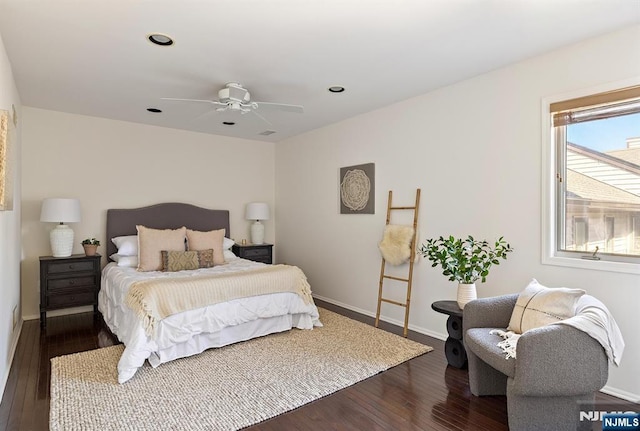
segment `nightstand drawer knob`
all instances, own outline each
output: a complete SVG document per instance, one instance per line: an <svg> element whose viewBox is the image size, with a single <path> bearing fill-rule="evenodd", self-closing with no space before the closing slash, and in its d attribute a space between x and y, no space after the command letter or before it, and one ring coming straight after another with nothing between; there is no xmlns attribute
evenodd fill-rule
<svg viewBox="0 0 640 431"><path fill-rule="evenodd" d="M69 269L74 269L74 265L72 264L70 264L69 267Z"/></svg>
<svg viewBox="0 0 640 431"><path fill-rule="evenodd" d="M70 280L69 283L69 285L74 285L75 283L75 281L74 280Z"/></svg>

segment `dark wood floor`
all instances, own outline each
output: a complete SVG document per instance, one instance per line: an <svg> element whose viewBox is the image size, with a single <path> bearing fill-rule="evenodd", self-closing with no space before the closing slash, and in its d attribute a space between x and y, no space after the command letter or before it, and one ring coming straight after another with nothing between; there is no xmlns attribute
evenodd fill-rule
<svg viewBox="0 0 640 431"><path fill-rule="evenodd" d="M507 430L506 397L474 397L469 392L467 371L447 366L443 351L444 342L410 331L409 338L434 347L434 351L409 361L357 384L295 410L249 428L246 430L323 430L357 431L390 430L481 430L494 431ZM0 407L0 430L48 430L49 401L50 359L57 356L112 345L116 341L99 317L95 318L91 312L49 319L46 330L41 330L38 321L25 321ZM373 319L317 300L318 305L373 325ZM402 329L383 322L380 327L400 335ZM603 400L616 398L600 395Z"/></svg>

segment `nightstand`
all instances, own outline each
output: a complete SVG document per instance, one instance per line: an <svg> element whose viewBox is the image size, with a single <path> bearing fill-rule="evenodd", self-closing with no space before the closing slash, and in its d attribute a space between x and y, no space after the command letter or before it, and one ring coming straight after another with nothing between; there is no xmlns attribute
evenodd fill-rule
<svg viewBox="0 0 640 431"><path fill-rule="evenodd" d="M94 313L97 312L97 301L101 278L100 255L88 256L78 254L67 257L40 256L40 322L42 327L46 326L46 311L86 305L93 305Z"/></svg>
<svg viewBox="0 0 640 431"><path fill-rule="evenodd" d="M232 248L233 253L237 256L246 259L264 263L268 264L272 264L272 244L234 244Z"/></svg>

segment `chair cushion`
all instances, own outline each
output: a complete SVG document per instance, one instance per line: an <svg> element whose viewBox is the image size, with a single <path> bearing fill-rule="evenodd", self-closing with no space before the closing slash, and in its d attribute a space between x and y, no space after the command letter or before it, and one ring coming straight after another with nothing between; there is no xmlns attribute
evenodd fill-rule
<svg viewBox="0 0 640 431"><path fill-rule="evenodd" d="M513 378L515 375L515 358L505 359L505 354L497 344L503 340L500 336L490 334L490 330L505 328L472 328L467 330L465 337L465 347L467 351L471 351L486 363L495 369L508 376Z"/></svg>

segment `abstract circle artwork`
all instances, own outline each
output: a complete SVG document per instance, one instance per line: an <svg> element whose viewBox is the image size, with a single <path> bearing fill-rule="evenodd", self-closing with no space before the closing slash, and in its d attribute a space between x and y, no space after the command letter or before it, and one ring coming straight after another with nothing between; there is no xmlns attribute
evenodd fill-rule
<svg viewBox="0 0 640 431"><path fill-rule="evenodd" d="M374 163L367 164L347 167L340 169L340 188L341 214L355 214L357 213L374 214Z"/></svg>

